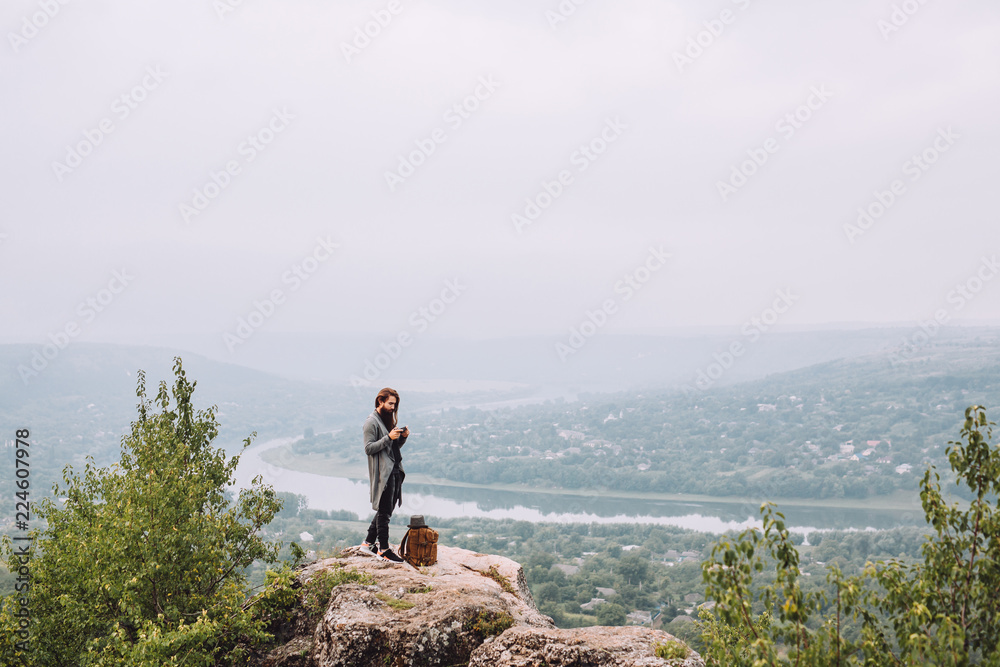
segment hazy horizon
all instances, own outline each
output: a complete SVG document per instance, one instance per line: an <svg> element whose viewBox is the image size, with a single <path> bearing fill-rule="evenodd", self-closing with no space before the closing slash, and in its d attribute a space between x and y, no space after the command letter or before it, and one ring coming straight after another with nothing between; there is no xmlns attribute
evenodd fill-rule
<svg viewBox="0 0 1000 667"><path fill-rule="evenodd" d="M372 354L395 341L407 350L426 341L553 337L541 354L557 365L576 363L579 351L606 336L801 331L937 324L979 326L1000 324L999 236L991 185L1000 175L995 109L1000 101L1000 6L981 0L959 5L921 4L908 14L889 1L779 7L750 0L712 2L527 3L475 7L452 0L369 0L347 6L303 1L281 4L182 1L168 5L13 1L2 8L5 151L0 163L7 217L0 225L2 340L43 346L78 341L175 345L193 337L214 355L244 365L260 334L369 335Z"/></svg>

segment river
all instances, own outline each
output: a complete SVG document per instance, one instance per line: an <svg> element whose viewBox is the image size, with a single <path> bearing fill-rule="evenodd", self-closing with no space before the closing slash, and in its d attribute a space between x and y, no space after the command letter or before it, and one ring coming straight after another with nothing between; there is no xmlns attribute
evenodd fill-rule
<svg viewBox="0 0 1000 667"><path fill-rule="evenodd" d="M396 512L400 514L420 514L441 518L475 517L563 523L635 523L667 525L717 534L761 525L758 512L762 500L707 502L682 502L610 497L598 495L584 496L419 484L407 482L403 490L403 505ZM324 476L281 468L261 460L260 455L267 450L288 444L297 438L282 438L256 445L244 452L236 471L237 487L246 488L257 474L276 490L305 495L312 509L352 511L364 519L371 516L368 481ZM922 513L907 511L790 506L777 508L785 515L789 530L807 535L815 530L872 530L924 524Z"/></svg>

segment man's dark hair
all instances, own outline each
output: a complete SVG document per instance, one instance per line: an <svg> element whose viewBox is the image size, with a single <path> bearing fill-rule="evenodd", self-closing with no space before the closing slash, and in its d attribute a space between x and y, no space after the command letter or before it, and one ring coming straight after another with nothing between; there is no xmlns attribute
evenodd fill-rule
<svg viewBox="0 0 1000 667"><path fill-rule="evenodd" d="M386 387L380 390L375 399L375 406L376 410L391 396L396 397L396 405L391 415L392 423L385 423L386 428L390 430L396 426L397 418L397 414L400 402L399 395L394 389ZM383 422L387 421L383 417ZM380 412L379 414L380 418L382 417Z"/></svg>

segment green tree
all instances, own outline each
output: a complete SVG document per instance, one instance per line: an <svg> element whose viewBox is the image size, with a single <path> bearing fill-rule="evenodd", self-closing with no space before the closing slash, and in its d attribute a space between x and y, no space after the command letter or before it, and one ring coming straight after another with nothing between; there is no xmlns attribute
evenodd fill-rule
<svg viewBox="0 0 1000 667"><path fill-rule="evenodd" d="M631 552L621 557L617 568L618 572L626 582L635 585L645 580L648 576L650 567L650 563L648 555Z"/></svg>
<svg viewBox="0 0 1000 667"><path fill-rule="evenodd" d="M26 657L36 665L221 665L242 663L255 644L267 638L261 621L242 608L246 600L244 571L257 559L274 563L279 545L264 542L258 533L282 507L271 488L258 478L234 500L226 496L239 456L228 457L223 449L210 446L218 431L215 407L195 412L191 399L195 383L189 382L177 357L171 391L163 381L154 401L147 399L144 372L138 374L138 418L122 441L120 462L102 469L89 460L81 476L68 467L53 494L66 502L45 501L36 506L36 516L46 524L35 532L31 557L33 629L29 655L19 655L11 641L0 638L0 664L14 664ZM13 563L9 539L2 550L9 565Z"/></svg>
<svg viewBox="0 0 1000 667"><path fill-rule="evenodd" d="M921 498L926 517L936 534L922 546L924 563L908 566L897 560L869 565L868 572L885 591L884 595L872 597L878 608L890 616L901 659L912 665L922 660L955 665L978 664L1000 665L1000 500L1000 448L990 445L993 422L988 422L983 407L973 406L966 410L961 441L950 441L946 452L957 482L971 493L972 500L965 510L956 503L948 505L942 495L939 475L929 468L921 481Z"/></svg>
<svg viewBox="0 0 1000 667"><path fill-rule="evenodd" d="M620 605L616 603L604 603L596 607L596 616L599 623L605 626L623 626L626 622L626 610Z"/></svg>
<svg viewBox="0 0 1000 667"><path fill-rule="evenodd" d="M991 425L980 405L967 408L960 441L950 441L947 454L958 483L967 487L973 499L966 508L944 502L938 474L930 467L921 481L921 500L928 522L936 532L922 544L923 561L909 564L897 559L866 564L863 574L844 578L836 567L829 570L828 579L834 592L831 600L822 592L804 592L799 583L798 554L780 515L769 503L762 506L764 530L748 529L735 540L721 539L702 568L708 596L717 602L710 615L703 613L702 635L708 664L729 665L902 665L1000 666L1000 517L1000 448L990 445ZM844 630L849 623L859 627L849 640ZM765 584L754 576L773 569Z"/></svg>

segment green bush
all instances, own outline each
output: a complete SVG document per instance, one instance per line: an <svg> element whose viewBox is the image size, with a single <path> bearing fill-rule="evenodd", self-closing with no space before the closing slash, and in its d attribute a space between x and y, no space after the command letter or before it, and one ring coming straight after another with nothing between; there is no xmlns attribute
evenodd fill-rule
<svg viewBox="0 0 1000 667"><path fill-rule="evenodd" d="M464 630L473 632L482 639L492 636L498 635L514 625L514 619L507 611L497 612L482 610L464 624Z"/></svg>
<svg viewBox="0 0 1000 667"><path fill-rule="evenodd" d="M654 652L657 657L669 660L678 659L686 659L690 653L690 649L681 642L673 641L668 641L664 643L656 643L654 646Z"/></svg>
<svg viewBox="0 0 1000 667"><path fill-rule="evenodd" d="M228 665L243 662L255 646L269 639L262 620L242 608L246 598L245 570L256 560L274 562L279 545L264 542L258 533L281 507L272 489L257 479L233 501L227 495L239 457L227 458L225 450L210 446L219 431L214 408L195 412L191 399L195 384L187 381L179 359L175 359L173 389L161 383L154 402L146 398L144 373L138 377L138 418L122 441L120 462L103 469L89 461L80 475L68 467L52 495L65 498L65 504L46 499L34 506L44 528L35 530L31 556L33 628L29 651L12 643L11 618L0 613L0 664L75 665ZM5 538L1 552L8 567L14 564L11 541Z"/></svg>
<svg viewBox="0 0 1000 667"><path fill-rule="evenodd" d="M314 575L304 586L303 605L310 617L317 618L325 612L333 590L336 586L347 583L357 583L363 585L372 585L376 582L370 575L345 568L341 566L336 566L331 569L325 570Z"/></svg>
<svg viewBox="0 0 1000 667"><path fill-rule="evenodd" d="M1000 450L989 443L992 432L983 407L967 408L960 441L951 441L946 451L958 484L966 487L973 500L965 508L944 502L938 474L930 467L922 478L920 495L927 520L934 532L923 545L923 562L908 564L897 559L867 563L862 574L846 577L835 567L827 569L834 596L830 600L823 591L805 592L800 585L799 557L781 514L769 502L762 506L763 530L747 529L734 541L727 538L717 543L702 566L707 598L717 601L711 613L703 612L702 637L706 647L703 654L709 664L731 666L794 665L910 665L1000 666ZM850 624L858 629L849 637L843 630ZM765 615L755 615L755 608L763 606ZM758 580L766 571L767 581Z"/></svg>

